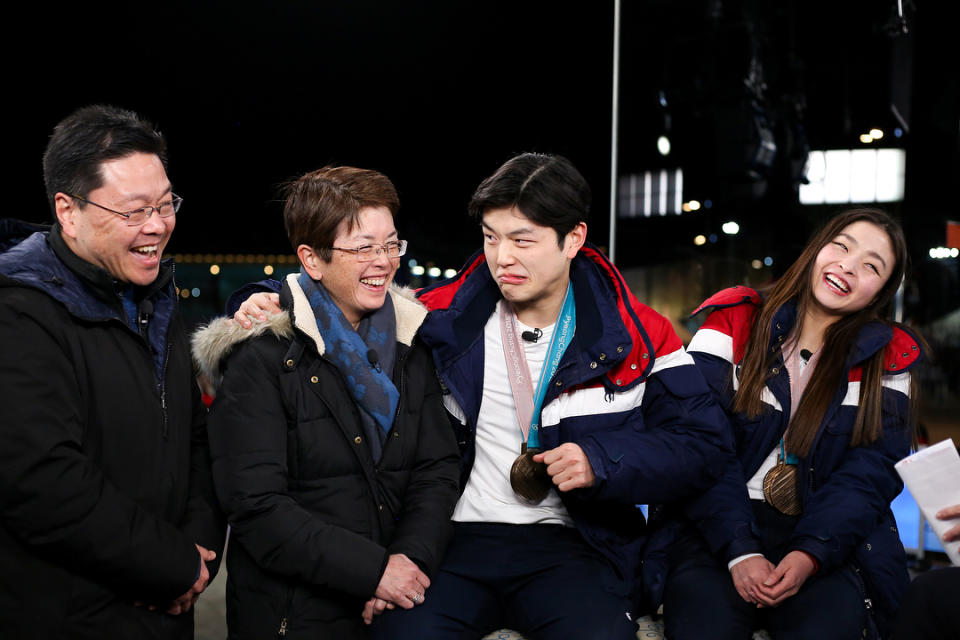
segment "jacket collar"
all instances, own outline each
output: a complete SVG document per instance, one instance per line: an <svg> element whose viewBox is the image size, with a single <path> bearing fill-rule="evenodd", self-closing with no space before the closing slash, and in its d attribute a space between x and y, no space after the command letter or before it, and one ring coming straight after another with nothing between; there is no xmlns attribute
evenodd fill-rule
<svg viewBox="0 0 960 640"><path fill-rule="evenodd" d="M218 318L192 335L191 342L193 355L201 369L216 386L221 381L221 363L239 343L262 334L269 333L284 339L292 339L295 327L312 342L321 356L325 353L325 346L308 301L297 281L299 273L288 275L280 292L280 304L286 311L268 317L267 321L260 323L256 321L251 329L245 329L228 317ZM389 291L396 316L396 341L410 347L427 314L427 310L415 297L411 290L392 285Z"/></svg>
<svg viewBox="0 0 960 640"><path fill-rule="evenodd" d="M293 317L292 325L313 340L319 354L325 353L325 345L310 304L298 281L299 273L288 274L281 292L281 306L290 310ZM426 308L418 301L410 290L392 284L388 290L394 309L397 341L411 347L414 338L427 314Z"/></svg>
<svg viewBox="0 0 960 640"><path fill-rule="evenodd" d="M122 317L119 293L125 285L117 282L104 270L83 260L68 247L62 238L59 224L55 223L48 232L38 232L34 233L12 248L0 255L0 273L19 285L38 289L65 305L70 313L74 316L97 321ZM147 287L136 287L136 300L142 300L170 287L173 276L173 259L166 259L161 264L157 279Z"/></svg>
<svg viewBox="0 0 960 640"><path fill-rule="evenodd" d="M606 372L610 388L627 389L642 381L653 365L653 346L635 312L636 300L629 291L620 273L595 246L587 242L571 263L570 275L577 307L577 326L574 340L568 350L585 369L585 376L592 377ZM462 356L473 342L482 336L484 328L501 296L499 290L486 265L482 251L477 251L455 277L419 291L418 297L431 311L421 331L422 338L434 351L438 367L443 370Z"/></svg>
<svg viewBox="0 0 960 640"><path fill-rule="evenodd" d="M93 295L108 305L114 305L123 288L104 270L82 259L71 250L62 236L62 231L58 223L55 223L51 229L48 239L49 244L55 255L84 282Z"/></svg>
<svg viewBox="0 0 960 640"><path fill-rule="evenodd" d="M846 360L846 366L848 370L863 362L887 346L893 337L893 328L884 322L876 321L871 321L864 324L860 329ZM791 300L783 305L774 315L770 346L784 343L797 322L797 304Z"/></svg>
<svg viewBox="0 0 960 640"><path fill-rule="evenodd" d="M20 243L32 234L36 232L45 232L49 231L51 225L47 224L37 224L11 218L2 218L0 221L0 252L6 251Z"/></svg>

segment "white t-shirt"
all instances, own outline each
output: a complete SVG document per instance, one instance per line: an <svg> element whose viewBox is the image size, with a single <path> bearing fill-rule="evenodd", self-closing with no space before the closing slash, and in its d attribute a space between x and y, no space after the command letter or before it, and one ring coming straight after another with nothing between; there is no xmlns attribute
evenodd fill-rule
<svg viewBox="0 0 960 640"><path fill-rule="evenodd" d="M518 524L557 524L573 526L573 522L555 489L551 490L540 504L532 504L516 495L510 485L509 472L521 449L522 437L507 372L500 329L500 310L498 305L484 327L485 365L483 375L483 393L476 430L476 457L467 483L454 511L452 519L459 522L492 522ZM542 336L535 343L521 340L535 391L555 326L541 328ZM532 331L533 328L518 322L521 331Z"/></svg>

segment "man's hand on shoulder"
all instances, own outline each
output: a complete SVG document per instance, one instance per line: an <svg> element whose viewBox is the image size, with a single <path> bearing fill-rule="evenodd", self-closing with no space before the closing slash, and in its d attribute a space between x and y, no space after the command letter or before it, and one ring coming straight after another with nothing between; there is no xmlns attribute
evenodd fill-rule
<svg viewBox="0 0 960 640"><path fill-rule="evenodd" d="M282 313L282 309L279 305L279 294L273 293L259 292L253 294L243 302L233 317L243 328L250 329L253 325L254 320L261 323L267 321L267 313L272 314Z"/></svg>
<svg viewBox="0 0 960 640"><path fill-rule="evenodd" d="M579 445L568 442L550 450L537 454L533 458L535 462L542 462L547 465L547 472L558 489L565 492L575 489L592 487L595 482L594 472L587 456Z"/></svg>

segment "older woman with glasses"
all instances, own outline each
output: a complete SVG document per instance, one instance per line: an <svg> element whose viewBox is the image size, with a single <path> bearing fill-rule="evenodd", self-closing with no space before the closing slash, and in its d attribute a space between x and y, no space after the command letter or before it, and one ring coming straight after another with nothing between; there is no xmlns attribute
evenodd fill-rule
<svg viewBox="0 0 960 640"><path fill-rule="evenodd" d="M194 337L194 351L205 373L221 383L208 420L215 488L232 527L228 558L227 617L230 638L363 637L363 624L386 607L412 608L428 597L429 576L441 559L451 531L449 521L458 493L458 451L443 406L429 351L415 337L427 310L391 282L406 248L393 225L399 201L392 183L379 172L348 167L328 167L305 175L287 187L284 217L287 233L301 263L301 272L287 277L278 299L284 311L248 330L228 320L217 320Z"/></svg>

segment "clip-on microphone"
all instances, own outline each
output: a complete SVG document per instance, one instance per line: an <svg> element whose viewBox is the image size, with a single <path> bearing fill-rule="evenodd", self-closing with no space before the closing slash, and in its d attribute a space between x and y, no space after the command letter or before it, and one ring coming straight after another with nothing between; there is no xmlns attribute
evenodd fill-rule
<svg viewBox="0 0 960 640"><path fill-rule="evenodd" d="M377 352L373 349L369 349L366 355L368 361L372 368L376 369L379 374L382 370Z"/></svg>
<svg viewBox="0 0 960 640"><path fill-rule="evenodd" d="M521 337L526 341L536 343L543 334L540 328L534 328L533 331L525 331L521 333Z"/></svg>
<svg viewBox="0 0 960 640"><path fill-rule="evenodd" d="M148 299L142 301L140 305L140 312L138 318L138 325L139 323L141 333L145 333L150 320L154 314L154 304Z"/></svg>

